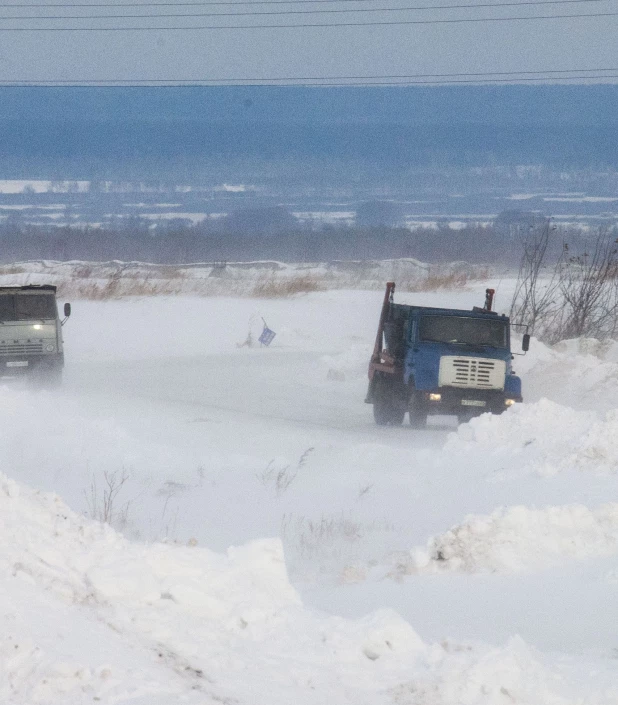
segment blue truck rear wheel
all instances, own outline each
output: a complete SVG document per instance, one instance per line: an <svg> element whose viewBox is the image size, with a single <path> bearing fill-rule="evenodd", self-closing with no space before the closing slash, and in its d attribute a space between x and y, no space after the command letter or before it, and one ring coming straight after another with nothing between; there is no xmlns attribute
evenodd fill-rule
<svg viewBox="0 0 618 705"><path fill-rule="evenodd" d="M374 380L373 403L373 409L374 419L377 425L401 425L404 419L406 410L403 400L395 393L396 381L389 376L381 375Z"/></svg>
<svg viewBox="0 0 618 705"><path fill-rule="evenodd" d="M411 383L408 404L408 408L410 425L414 428L421 429L426 427L427 419L427 410L423 400L412 384Z"/></svg>

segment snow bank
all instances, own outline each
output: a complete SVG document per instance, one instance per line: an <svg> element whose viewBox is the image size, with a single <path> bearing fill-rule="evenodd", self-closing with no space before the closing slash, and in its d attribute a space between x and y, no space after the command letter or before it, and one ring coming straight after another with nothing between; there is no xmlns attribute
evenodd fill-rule
<svg viewBox="0 0 618 705"><path fill-rule="evenodd" d="M183 611L233 622L244 619L243 612L247 593L252 594L251 621L259 614L266 616L287 605L299 604L299 598L288 582L280 543L276 540L255 541L239 548L230 548L225 556L194 546L131 543L107 525L91 521L72 512L57 496L23 488L3 476L0 482L0 531L2 535L0 563L8 572L28 576L46 589L73 603L103 603L120 599L126 604L141 605L161 604L161 600L170 600L182 607Z"/></svg>
<svg viewBox="0 0 618 705"><path fill-rule="evenodd" d="M527 402L533 402L545 397L563 405L581 409L607 411L615 406L618 395L618 343L613 341L599 341L595 339L580 339L563 341L550 348L537 340L532 340L530 351L526 356L517 358L514 364L517 371L522 377L524 385L524 397Z"/></svg>
<svg viewBox="0 0 618 705"><path fill-rule="evenodd" d="M577 703L582 684L571 683L559 661L549 669L529 647L516 638L497 650L480 645L424 644L411 627L394 613L384 609L356 622L313 614L304 609L287 579L279 541L256 541L222 555L194 546L132 544L107 526L91 522L71 512L57 496L36 492L0 477L0 591L2 597L0 649L0 699L6 703L133 703L162 705L174 701L194 704L215 701L253 705L322 704L388 705L493 705L503 702L539 705ZM618 703L618 694L600 693L593 698L588 689L589 703Z"/></svg>
<svg viewBox="0 0 618 705"><path fill-rule="evenodd" d="M462 453L469 457L474 456L487 467L508 468L524 474L535 474L550 476L573 466L570 459L583 448L583 436L597 423L595 414L562 406L545 398L536 403L516 405L500 416L484 414L466 424L460 425L455 433L449 435L444 447L445 454Z"/></svg>
<svg viewBox="0 0 618 705"><path fill-rule="evenodd" d="M463 453L469 458L475 456L487 466L500 467L502 472L540 475L548 477L571 469L601 474L612 474L618 472L618 410L610 410L600 420L594 412L580 411L543 399L535 404L516 405L501 416L485 414L459 427L456 432L450 435L444 447L445 453Z"/></svg>
<svg viewBox="0 0 618 705"><path fill-rule="evenodd" d="M7 285L30 283L52 283L58 286L62 294L78 298L109 299L130 296L169 295L252 295L256 290L255 296L263 295L268 298L269 283L304 280L309 288L292 289L289 293L314 290L321 288L383 289L385 281L396 279L409 285L420 283L429 274L430 266L412 258L389 260L334 261L307 263L286 263L273 260L238 262L205 262L174 265L165 265L142 262L32 261L18 262L0 267L0 283ZM454 263L456 270L471 277L486 273L486 269L469 263ZM436 272L449 274L452 267L446 265L436 268ZM286 296L284 289L280 293L271 295Z"/></svg>
<svg viewBox="0 0 618 705"><path fill-rule="evenodd" d="M508 573L545 568L573 559L608 556L618 552L618 503L608 503L593 511L582 505L555 506L542 509L533 509L522 506L501 508L486 516L468 516L462 523L443 534L430 538L426 549L416 549L398 562L392 575L399 575L446 571L477 572L504 572Z"/></svg>
<svg viewBox="0 0 618 705"><path fill-rule="evenodd" d="M485 703L493 705L531 705L538 702L547 705L566 705L567 699L557 694L559 682L540 666L527 646L520 638L516 637L509 641L505 647L500 649L483 649L480 654L477 648L444 642L444 648L450 657L437 661L432 668L440 676L427 677L402 684L391 691L392 701L395 705L480 705Z"/></svg>
<svg viewBox="0 0 618 705"><path fill-rule="evenodd" d="M173 295L221 296L230 295L271 298L324 289L359 289L383 291L386 281L397 281L403 291L423 290L428 276L434 289L453 290L452 274L462 278L460 286L455 279L455 288L463 288L467 280L479 280L487 277L487 267L461 261L430 266L413 258L383 260L334 260L325 262L287 263L273 260L238 262L206 262L168 265L134 261L126 262L51 261L47 260L18 262L0 267L0 284L5 285L52 283L59 287L61 295L81 299L108 300L134 296ZM195 219L200 214L190 213L178 213L174 215Z"/></svg>
<svg viewBox="0 0 618 705"><path fill-rule="evenodd" d="M96 613L95 621L102 620L116 633L136 632L148 640L147 649L159 649L174 672L191 667L172 645L176 638L186 638L196 620L201 623L202 635L206 627L231 634L244 630L255 634L267 628L279 611L299 604L299 598L288 582L280 543L276 540L256 541L239 548L230 548L225 556L203 548L160 544L150 545L131 543L106 525L89 521L71 512L57 496L32 491L2 476L0 482L0 571L4 577L2 589L14 594L16 584L24 589L37 588L39 595L50 595L76 610L81 606L90 606ZM68 665L54 662L36 642L24 640L23 631L9 629L16 616L9 611L8 625L0 640L0 653L10 653L12 658L0 659L0 693L5 703L11 694L18 702L53 702L59 691L91 689L104 670L103 680L116 680L118 674L91 654L84 662ZM54 687L42 687L49 684L50 673L60 674ZM40 619L34 604L32 619Z"/></svg>

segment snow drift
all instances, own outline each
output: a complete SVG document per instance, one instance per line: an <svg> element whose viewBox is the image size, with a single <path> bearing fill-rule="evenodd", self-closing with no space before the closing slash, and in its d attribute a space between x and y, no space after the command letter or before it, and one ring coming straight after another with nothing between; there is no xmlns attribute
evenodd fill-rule
<svg viewBox="0 0 618 705"><path fill-rule="evenodd" d="M509 467L514 471L549 476L569 470L578 470L598 474L612 474L618 472L618 410L608 410L601 419L595 412L572 409L542 398L538 403L517 405L501 416L485 414L461 426L447 440L444 450L449 453L464 453L471 457L475 455L503 468Z"/></svg>
<svg viewBox="0 0 618 705"><path fill-rule="evenodd" d="M255 705L344 703L418 705L495 705L500 702L539 705L576 703L577 688L563 679L559 662L550 672L519 638L497 650L480 645L425 645L410 626L390 611L381 611L356 622L316 615L304 609L286 577L279 541L257 541L220 555L196 546L132 544L107 526L86 520L70 511L57 496L35 492L4 477L0 478L0 555L2 600L0 650L0 697L4 703L102 703L231 702ZM618 695L605 692L589 702L618 702Z"/></svg>
<svg viewBox="0 0 618 705"><path fill-rule="evenodd" d="M565 561L612 555L618 552L618 503L608 503L593 511L582 505L557 506L540 509L532 509L522 506L501 508L485 516L469 516L461 523L443 534L430 538L426 549L416 549L397 563L392 575L399 575L446 571L481 572L515 572L534 569L545 569Z"/></svg>

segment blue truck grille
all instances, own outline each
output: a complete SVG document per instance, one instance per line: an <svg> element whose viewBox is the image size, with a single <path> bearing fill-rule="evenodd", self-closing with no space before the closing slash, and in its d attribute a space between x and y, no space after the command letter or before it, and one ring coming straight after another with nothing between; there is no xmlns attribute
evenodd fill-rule
<svg viewBox="0 0 618 705"><path fill-rule="evenodd" d="M504 360L459 356L442 356L440 361L439 380L440 386L448 386L475 389L503 389L504 385L506 366Z"/></svg>

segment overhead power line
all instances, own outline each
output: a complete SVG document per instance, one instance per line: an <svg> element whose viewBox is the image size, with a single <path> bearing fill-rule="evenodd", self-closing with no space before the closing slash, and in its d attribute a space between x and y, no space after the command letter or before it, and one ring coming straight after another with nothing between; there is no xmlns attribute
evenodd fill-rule
<svg viewBox="0 0 618 705"><path fill-rule="evenodd" d="M348 8L299 10L246 11L230 13L178 13L130 15L126 14L118 15L78 15L36 16L0 16L0 21L7 20L54 20L129 19L194 18L240 16L256 16L320 14L399 12L412 11L467 9L477 9L524 6L582 4L605 2L609 0L537 0L515 1L496 3L441 5L407 6L409 7Z"/></svg>
<svg viewBox="0 0 618 705"><path fill-rule="evenodd" d="M495 17L413 20L358 22L332 23L315 23L244 25L159 26L155 27L144 26L122 27L16 27L10 28L0 27L1 33L16 32L116 32L189 31L222 30L290 29L313 28L360 27L371 26L400 26L423 25L512 22L548 20L597 18L605 18L618 16L618 12L607 12L605 13L582 13L578 14Z"/></svg>
<svg viewBox="0 0 618 705"><path fill-rule="evenodd" d="M79 3L47 4L43 5L37 4L28 5L16 4L4 4L1 9L53 9L66 8L70 9L81 8L97 9L104 8L112 8L116 9L142 7L199 7L221 5L262 5L283 4L288 5L326 3L332 4L376 2L378 0L209 0L204 2L182 2L176 3L172 2L148 3L105 3L85 4Z"/></svg>
<svg viewBox="0 0 618 705"><path fill-rule="evenodd" d="M197 7L215 5L251 5L274 4L297 4L320 3L335 3L352 2L356 3L373 2L377 0L239 0L235 1L227 0L210 0L203 2L156 2L134 3L86 3L38 4L4 4L2 8L21 8L25 9L36 8L51 8L55 9L60 8L112 8L135 7Z"/></svg>
<svg viewBox="0 0 618 705"><path fill-rule="evenodd" d="M470 72L444 73L388 74L372 75L328 76L294 76L272 77L232 77L217 79L209 78L183 79L53 79L48 81L24 80L4 80L0 78L0 83L59 83L76 82L85 84L114 83L162 83L195 82L235 82L242 81L246 82L261 81L320 81L337 80L341 81L356 80L376 80L446 78L467 78L484 79L484 77L505 77L532 76L551 77L562 74L580 74L610 72L618 72L618 67L597 68L526 70L514 71ZM577 75L566 78L588 78L588 76Z"/></svg>
<svg viewBox="0 0 618 705"><path fill-rule="evenodd" d="M429 86L480 85L513 85L533 83L545 83L549 80L562 82L569 81L604 81L608 79L618 79L618 74L597 76L558 78L542 77L536 78L486 79L438 80L389 82L385 81L344 82L310 83L303 83L295 82L274 84L268 83L234 84L198 82L181 82L174 84L156 84L156 89L211 87L231 85L239 87L268 87L291 88L295 87L336 88L400 87ZM0 81L0 88L93 88L108 89L120 87L142 89L155 87L154 83L135 84L128 82L122 86L115 84L52 83L48 82L26 83L4 83Z"/></svg>
<svg viewBox="0 0 618 705"><path fill-rule="evenodd" d="M402 74L359 76L307 76L285 77L197 79L65 79L43 80L0 80L0 86L9 87L22 86L101 87L126 86L143 87L183 87L216 85L275 86L373 86L398 86L415 85L515 83L548 81L601 80L618 78L618 68L595 68L534 71L472 72L429 74Z"/></svg>

